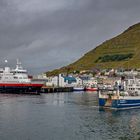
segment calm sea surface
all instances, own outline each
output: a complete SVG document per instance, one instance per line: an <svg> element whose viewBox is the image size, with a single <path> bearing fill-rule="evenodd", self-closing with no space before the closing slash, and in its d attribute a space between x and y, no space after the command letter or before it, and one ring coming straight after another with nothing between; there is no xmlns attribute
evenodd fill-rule
<svg viewBox="0 0 140 140"><path fill-rule="evenodd" d="M0 94L0 140L113 140L140 140L140 109L121 111L116 112L110 111L99 111L98 106L97 98L97 94L92 92L91 93L81 92L77 92L73 93L64 93L44 94L40 96L16 95L6 95Z"/></svg>

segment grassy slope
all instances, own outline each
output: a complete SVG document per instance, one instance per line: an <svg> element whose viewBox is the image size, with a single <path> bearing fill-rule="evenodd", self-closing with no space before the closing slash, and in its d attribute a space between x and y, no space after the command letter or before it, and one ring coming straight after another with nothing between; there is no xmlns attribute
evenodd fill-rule
<svg viewBox="0 0 140 140"><path fill-rule="evenodd" d="M129 67L130 68L139 68L140 66L140 23L134 25L129 28L124 32L116 37L109 40L96 47L96 48L90 51L77 61L65 67L55 70L51 72L48 72L48 74L57 74L61 72L77 70L89 70L93 68L93 67L104 68L117 68L121 67L125 68ZM133 53L134 55L132 59L123 61L108 62L100 63L95 63L95 59L96 60L101 56L109 54L126 54L129 53Z"/></svg>

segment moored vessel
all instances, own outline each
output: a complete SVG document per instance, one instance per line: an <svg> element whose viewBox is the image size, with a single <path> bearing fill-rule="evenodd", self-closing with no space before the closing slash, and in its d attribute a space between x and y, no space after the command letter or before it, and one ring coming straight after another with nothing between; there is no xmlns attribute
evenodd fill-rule
<svg viewBox="0 0 140 140"><path fill-rule="evenodd" d="M17 60L17 64L15 69L11 69L11 68L6 66L4 69L0 69L0 93L8 93L25 94L39 94L42 86L43 86L43 83L36 82L32 82L27 73L27 70L22 67L21 63Z"/></svg>
<svg viewBox="0 0 140 140"><path fill-rule="evenodd" d="M87 86L86 89L86 91L97 91L98 89L96 85L90 85L92 86Z"/></svg>
<svg viewBox="0 0 140 140"><path fill-rule="evenodd" d="M82 86L75 86L77 87L73 87L73 91L84 91L86 89Z"/></svg>
<svg viewBox="0 0 140 140"><path fill-rule="evenodd" d="M132 78L124 81L116 82L116 85L114 85L114 89L110 90L100 90L98 91L99 99L99 106L105 108L116 109L118 110L123 109L140 108L140 79Z"/></svg>

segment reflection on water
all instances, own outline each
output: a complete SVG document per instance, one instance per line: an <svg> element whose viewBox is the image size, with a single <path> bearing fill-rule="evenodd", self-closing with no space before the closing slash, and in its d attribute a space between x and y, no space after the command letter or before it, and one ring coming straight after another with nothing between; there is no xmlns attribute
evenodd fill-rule
<svg viewBox="0 0 140 140"><path fill-rule="evenodd" d="M92 92L87 93L85 92L77 92L73 93L63 93L47 94L43 94L40 96L16 95L0 94L0 140L33 140L31 139L38 140L98 140L105 140L103 139L112 140L129 140L136 139L136 140L140 139L140 109L129 110L117 111L99 111L98 105L97 94Z"/></svg>

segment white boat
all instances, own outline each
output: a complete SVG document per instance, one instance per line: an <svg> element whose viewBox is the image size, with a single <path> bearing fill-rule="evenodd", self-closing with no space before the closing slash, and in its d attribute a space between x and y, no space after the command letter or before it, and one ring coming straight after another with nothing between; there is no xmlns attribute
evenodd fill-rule
<svg viewBox="0 0 140 140"><path fill-rule="evenodd" d="M82 86L77 87L79 86L75 87L73 87L73 91L84 91L86 89Z"/></svg>
<svg viewBox="0 0 140 140"><path fill-rule="evenodd" d="M5 68L1 68L0 71L0 93L15 93L19 94L21 93L34 94L38 94L40 92L41 88L43 85L42 83L36 82L32 82L27 73L27 70L22 67L21 63L17 60L17 64L15 69L11 69L10 67L6 66Z"/></svg>

